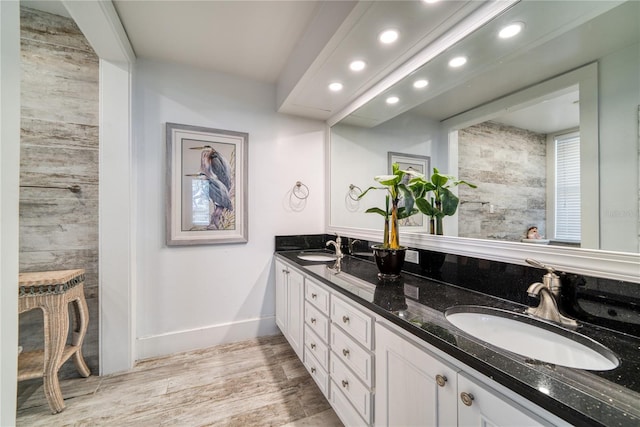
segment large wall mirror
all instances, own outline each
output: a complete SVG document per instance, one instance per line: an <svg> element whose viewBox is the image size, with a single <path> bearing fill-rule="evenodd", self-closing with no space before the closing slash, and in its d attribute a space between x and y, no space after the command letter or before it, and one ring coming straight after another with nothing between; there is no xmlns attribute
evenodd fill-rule
<svg viewBox="0 0 640 427"><path fill-rule="evenodd" d="M455 216L445 218L445 237L429 235L421 220L401 229L404 244L512 259L531 255L583 272L581 259L607 259L611 272L624 271L623 278L638 281L638 255L640 244L639 164L640 106L640 1L528 1L518 2L468 35L386 87L380 88L357 108L332 120L329 147L329 230L375 240L383 226L379 216L363 213L368 207L384 205L382 193L354 201L358 189L374 185L373 176L387 173L390 152L429 158L430 166L478 185L477 189L458 187L461 203ZM510 38L500 38L497 33L508 24L519 24L522 31ZM536 226L541 238L536 243L527 238L527 229ZM466 64L453 69L448 62L455 57L466 57ZM395 96L395 104L386 102Z"/></svg>

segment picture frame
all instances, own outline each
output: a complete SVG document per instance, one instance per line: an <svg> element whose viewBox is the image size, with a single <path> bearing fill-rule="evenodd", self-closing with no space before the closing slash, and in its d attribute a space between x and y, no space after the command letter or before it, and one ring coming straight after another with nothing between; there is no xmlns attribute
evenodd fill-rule
<svg viewBox="0 0 640 427"><path fill-rule="evenodd" d="M388 166L389 174L392 174L392 166L394 163L398 163L400 170L413 170L424 175L428 178L431 172L430 156L419 155L394 152L388 152ZM425 219L425 215L419 213L407 218L399 220L399 226L406 228L410 228L414 231L427 231L427 222ZM399 201L402 207L402 200Z"/></svg>
<svg viewBox="0 0 640 427"><path fill-rule="evenodd" d="M167 161L166 173L167 189L166 218L166 242L167 246L243 243L248 242L248 133L166 122L165 126Z"/></svg>

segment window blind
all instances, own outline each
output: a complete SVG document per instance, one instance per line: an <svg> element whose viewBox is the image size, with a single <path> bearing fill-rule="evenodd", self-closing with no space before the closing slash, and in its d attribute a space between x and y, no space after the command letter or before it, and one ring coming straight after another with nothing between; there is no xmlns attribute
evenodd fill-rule
<svg viewBox="0 0 640 427"><path fill-rule="evenodd" d="M580 191L580 138L578 134L562 135L555 138L556 167L555 234L556 239L579 242L581 238Z"/></svg>

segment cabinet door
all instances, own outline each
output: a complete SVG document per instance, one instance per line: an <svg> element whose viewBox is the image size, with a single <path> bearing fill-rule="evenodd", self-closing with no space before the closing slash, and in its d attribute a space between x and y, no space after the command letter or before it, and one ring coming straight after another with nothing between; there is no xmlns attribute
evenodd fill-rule
<svg viewBox="0 0 640 427"><path fill-rule="evenodd" d="M282 262L276 260L275 265L275 281L276 307L276 323L277 325L285 336L287 335L287 324L288 312L287 308L288 302L288 297L287 280L288 270Z"/></svg>
<svg viewBox="0 0 640 427"><path fill-rule="evenodd" d="M375 328L376 348L375 357L376 369L375 426L457 426L457 400L456 371L431 355L426 351L411 343L408 338L401 336L378 323Z"/></svg>
<svg viewBox="0 0 640 427"><path fill-rule="evenodd" d="M458 374L458 389L461 394L458 403L459 426L495 427L500 426L517 426L522 427L543 425L543 420L538 419L536 415L497 392L463 374Z"/></svg>
<svg viewBox="0 0 640 427"><path fill-rule="evenodd" d="M289 342L296 353L301 360L303 359L303 348L304 344L303 340L304 322L304 276L295 270L289 268L288 281L288 326L287 324Z"/></svg>

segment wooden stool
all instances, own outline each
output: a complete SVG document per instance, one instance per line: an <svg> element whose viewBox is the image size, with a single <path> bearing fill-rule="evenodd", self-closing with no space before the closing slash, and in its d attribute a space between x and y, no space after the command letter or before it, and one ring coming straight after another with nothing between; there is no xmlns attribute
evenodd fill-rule
<svg viewBox="0 0 640 427"><path fill-rule="evenodd" d="M43 377L45 396L53 413L60 413L65 407L58 379L58 372L63 363L72 356L76 368L82 377L87 377L91 374L82 356L82 345L88 324L88 310L83 290L84 284L84 269L25 273L19 273L19 313L38 308L43 310L44 330L44 349L20 353L18 363L18 381ZM75 312L71 345L66 345L69 328L69 317L68 306L71 302Z"/></svg>

